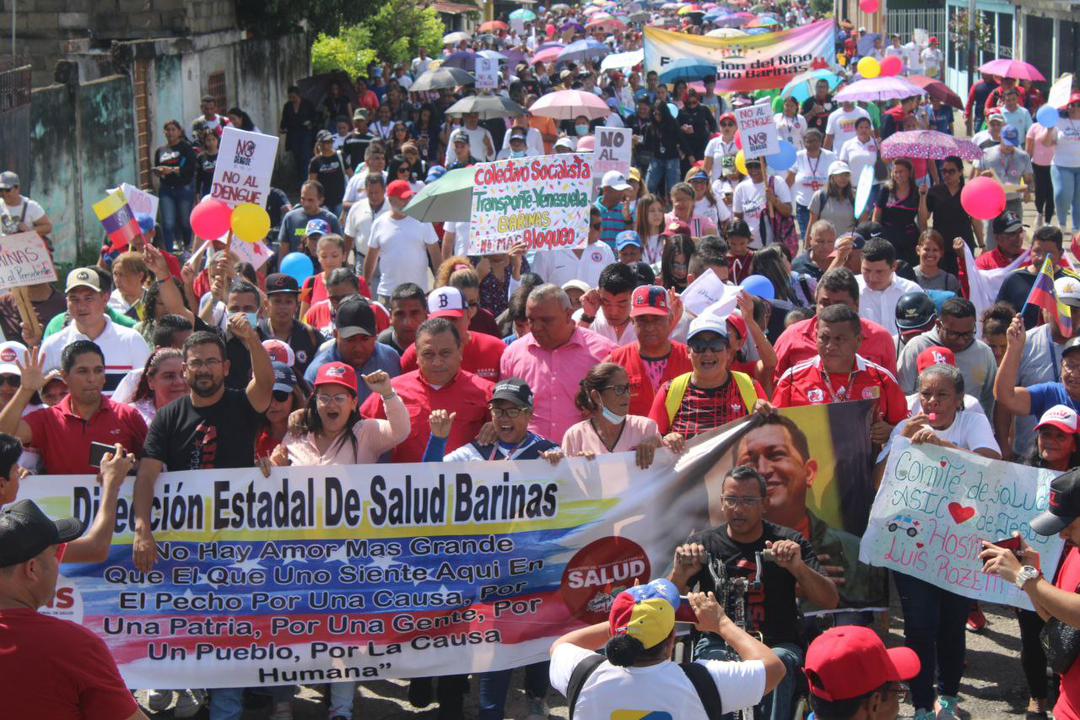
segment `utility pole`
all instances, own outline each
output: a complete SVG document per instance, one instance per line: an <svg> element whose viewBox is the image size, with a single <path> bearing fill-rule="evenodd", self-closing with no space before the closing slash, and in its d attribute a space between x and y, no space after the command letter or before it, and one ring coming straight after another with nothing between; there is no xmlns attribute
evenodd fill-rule
<svg viewBox="0 0 1080 720"><path fill-rule="evenodd" d="M967 32L968 38L967 42L968 64L968 91L974 86L976 55L976 0L969 0L968 5Z"/></svg>

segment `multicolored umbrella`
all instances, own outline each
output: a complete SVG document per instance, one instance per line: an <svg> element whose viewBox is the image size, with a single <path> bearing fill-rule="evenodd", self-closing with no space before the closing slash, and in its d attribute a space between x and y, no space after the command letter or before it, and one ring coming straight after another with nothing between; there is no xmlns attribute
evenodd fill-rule
<svg viewBox="0 0 1080 720"><path fill-rule="evenodd" d="M903 78L896 76L889 76L857 81L841 89L833 98L835 102L852 101L876 102L892 100L899 100L911 97L925 95L926 91Z"/></svg>
<svg viewBox="0 0 1080 720"><path fill-rule="evenodd" d="M528 110L533 114L560 120L571 120L582 115L591 119L606 118L611 114L611 110L604 100L592 93L578 90L563 90L541 96Z"/></svg>
<svg viewBox="0 0 1080 720"><path fill-rule="evenodd" d="M971 141L957 138L942 132L930 130L896 132L881 143L881 155L883 159L890 160L904 157L940 160L954 155L970 162L982 158L983 151Z"/></svg>
<svg viewBox="0 0 1080 720"><path fill-rule="evenodd" d="M704 14L704 10L699 5L693 4L681 6L677 13L678 15L683 16L693 14Z"/></svg>
<svg viewBox="0 0 1080 720"><path fill-rule="evenodd" d="M746 28L770 28L781 25L776 19L769 16L761 16L756 18L744 26Z"/></svg>
<svg viewBox="0 0 1080 720"><path fill-rule="evenodd" d="M983 64L977 69L981 72L1000 77L1014 78L1018 80L1045 81L1045 77L1039 70L1029 63L1023 61L1010 59L997 59Z"/></svg>
<svg viewBox="0 0 1080 720"><path fill-rule="evenodd" d="M938 100L957 109L963 110L964 107L962 99L946 85L941 81L926 76L916 75L911 75L906 78L913 84L924 89L931 98Z"/></svg>
<svg viewBox="0 0 1080 720"><path fill-rule="evenodd" d="M815 69L798 74L787 83L780 94L784 97L793 97L801 103L808 99L813 94L813 89L817 81L823 79L829 83L830 90L835 89L841 82L840 76L828 69Z"/></svg>

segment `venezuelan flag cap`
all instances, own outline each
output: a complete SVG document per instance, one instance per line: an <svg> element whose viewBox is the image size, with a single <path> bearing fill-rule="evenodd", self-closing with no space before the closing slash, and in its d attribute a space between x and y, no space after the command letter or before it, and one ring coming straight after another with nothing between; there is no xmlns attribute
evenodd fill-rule
<svg viewBox="0 0 1080 720"><path fill-rule="evenodd" d="M609 617L610 631L612 636L624 634L639 640L646 649L652 648L664 641L672 632L675 622L675 608L681 603L678 589L667 579L656 579L645 585L635 586L620 593L613 602Z"/></svg>

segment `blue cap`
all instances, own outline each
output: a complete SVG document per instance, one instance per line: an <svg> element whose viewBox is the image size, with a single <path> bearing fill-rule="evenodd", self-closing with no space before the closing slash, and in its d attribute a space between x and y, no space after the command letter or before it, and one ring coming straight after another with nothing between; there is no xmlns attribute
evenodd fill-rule
<svg viewBox="0 0 1080 720"><path fill-rule="evenodd" d="M156 226L155 219L149 215L141 213L136 213L135 216L137 222L143 235L148 234L154 231Z"/></svg>
<svg viewBox="0 0 1080 720"><path fill-rule="evenodd" d="M326 235L331 233L331 228L327 222L319 217L308 221L305 230L305 236L318 235Z"/></svg>
<svg viewBox="0 0 1080 720"><path fill-rule="evenodd" d="M286 392L291 393L296 386L297 382L296 376L292 368L285 364L280 362L272 362L274 373L274 383L272 389L275 392Z"/></svg>
<svg viewBox="0 0 1080 720"><path fill-rule="evenodd" d="M642 244L638 233L632 230L627 230L621 232L616 235L615 240L616 249L620 251L626 247L631 246L635 246L641 248Z"/></svg>
<svg viewBox="0 0 1080 720"><path fill-rule="evenodd" d="M425 182L429 184L438 180L447 172L446 168L440 165L436 165L429 168Z"/></svg>
<svg viewBox="0 0 1080 720"><path fill-rule="evenodd" d="M698 181L709 182L709 175L702 170L697 172L689 178L690 182Z"/></svg>
<svg viewBox="0 0 1080 720"><path fill-rule="evenodd" d="M636 102L640 102L642 100L648 100L648 92L645 88L641 88L635 93L634 97Z"/></svg>
<svg viewBox="0 0 1080 720"><path fill-rule="evenodd" d="M1020 134L1018 128L1011 125L1006 125L1001 131L1001 135L1002 143L1011 147L1018 147L1020 144Z"/></svg>

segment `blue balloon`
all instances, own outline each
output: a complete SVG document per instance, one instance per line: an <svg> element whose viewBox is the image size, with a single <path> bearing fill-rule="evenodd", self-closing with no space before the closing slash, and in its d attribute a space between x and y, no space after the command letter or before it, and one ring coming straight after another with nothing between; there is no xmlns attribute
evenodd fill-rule
<svg viewBox="0 0 1080 720"><path fill-rule="evenodd" d="M1036 113L1036 120L1044 127L1048 129L1053 128L1058 124L1060 117L1058 109L1053 107L1048 104L1043 104Z"/></svg>
<svg viewBox="0 0 1080 720"><path fill-rule="evenodd" d="M780 149L778 153L765 157L769 170L782 171L787 171L795 165L797 158L797 151L793 144L785 140L779 141Z"/></svg>
<svg viewBox="0 0 1080 720"><path fill-rule="evenodd" d="M740 284L742 288L751 294L763 300L770 301L774 300L776 296L774 288L771 281L767 277L760 275L750 275L743 280Z"/></svg>
<svg viewBox="0 0 1080 720"><path fill-rule="evenodd" d="M297 252L291 252L282 259L280 266L279 271L294 278L301 285L314 274L314 266L310 257L303 253Z"/></svg>

